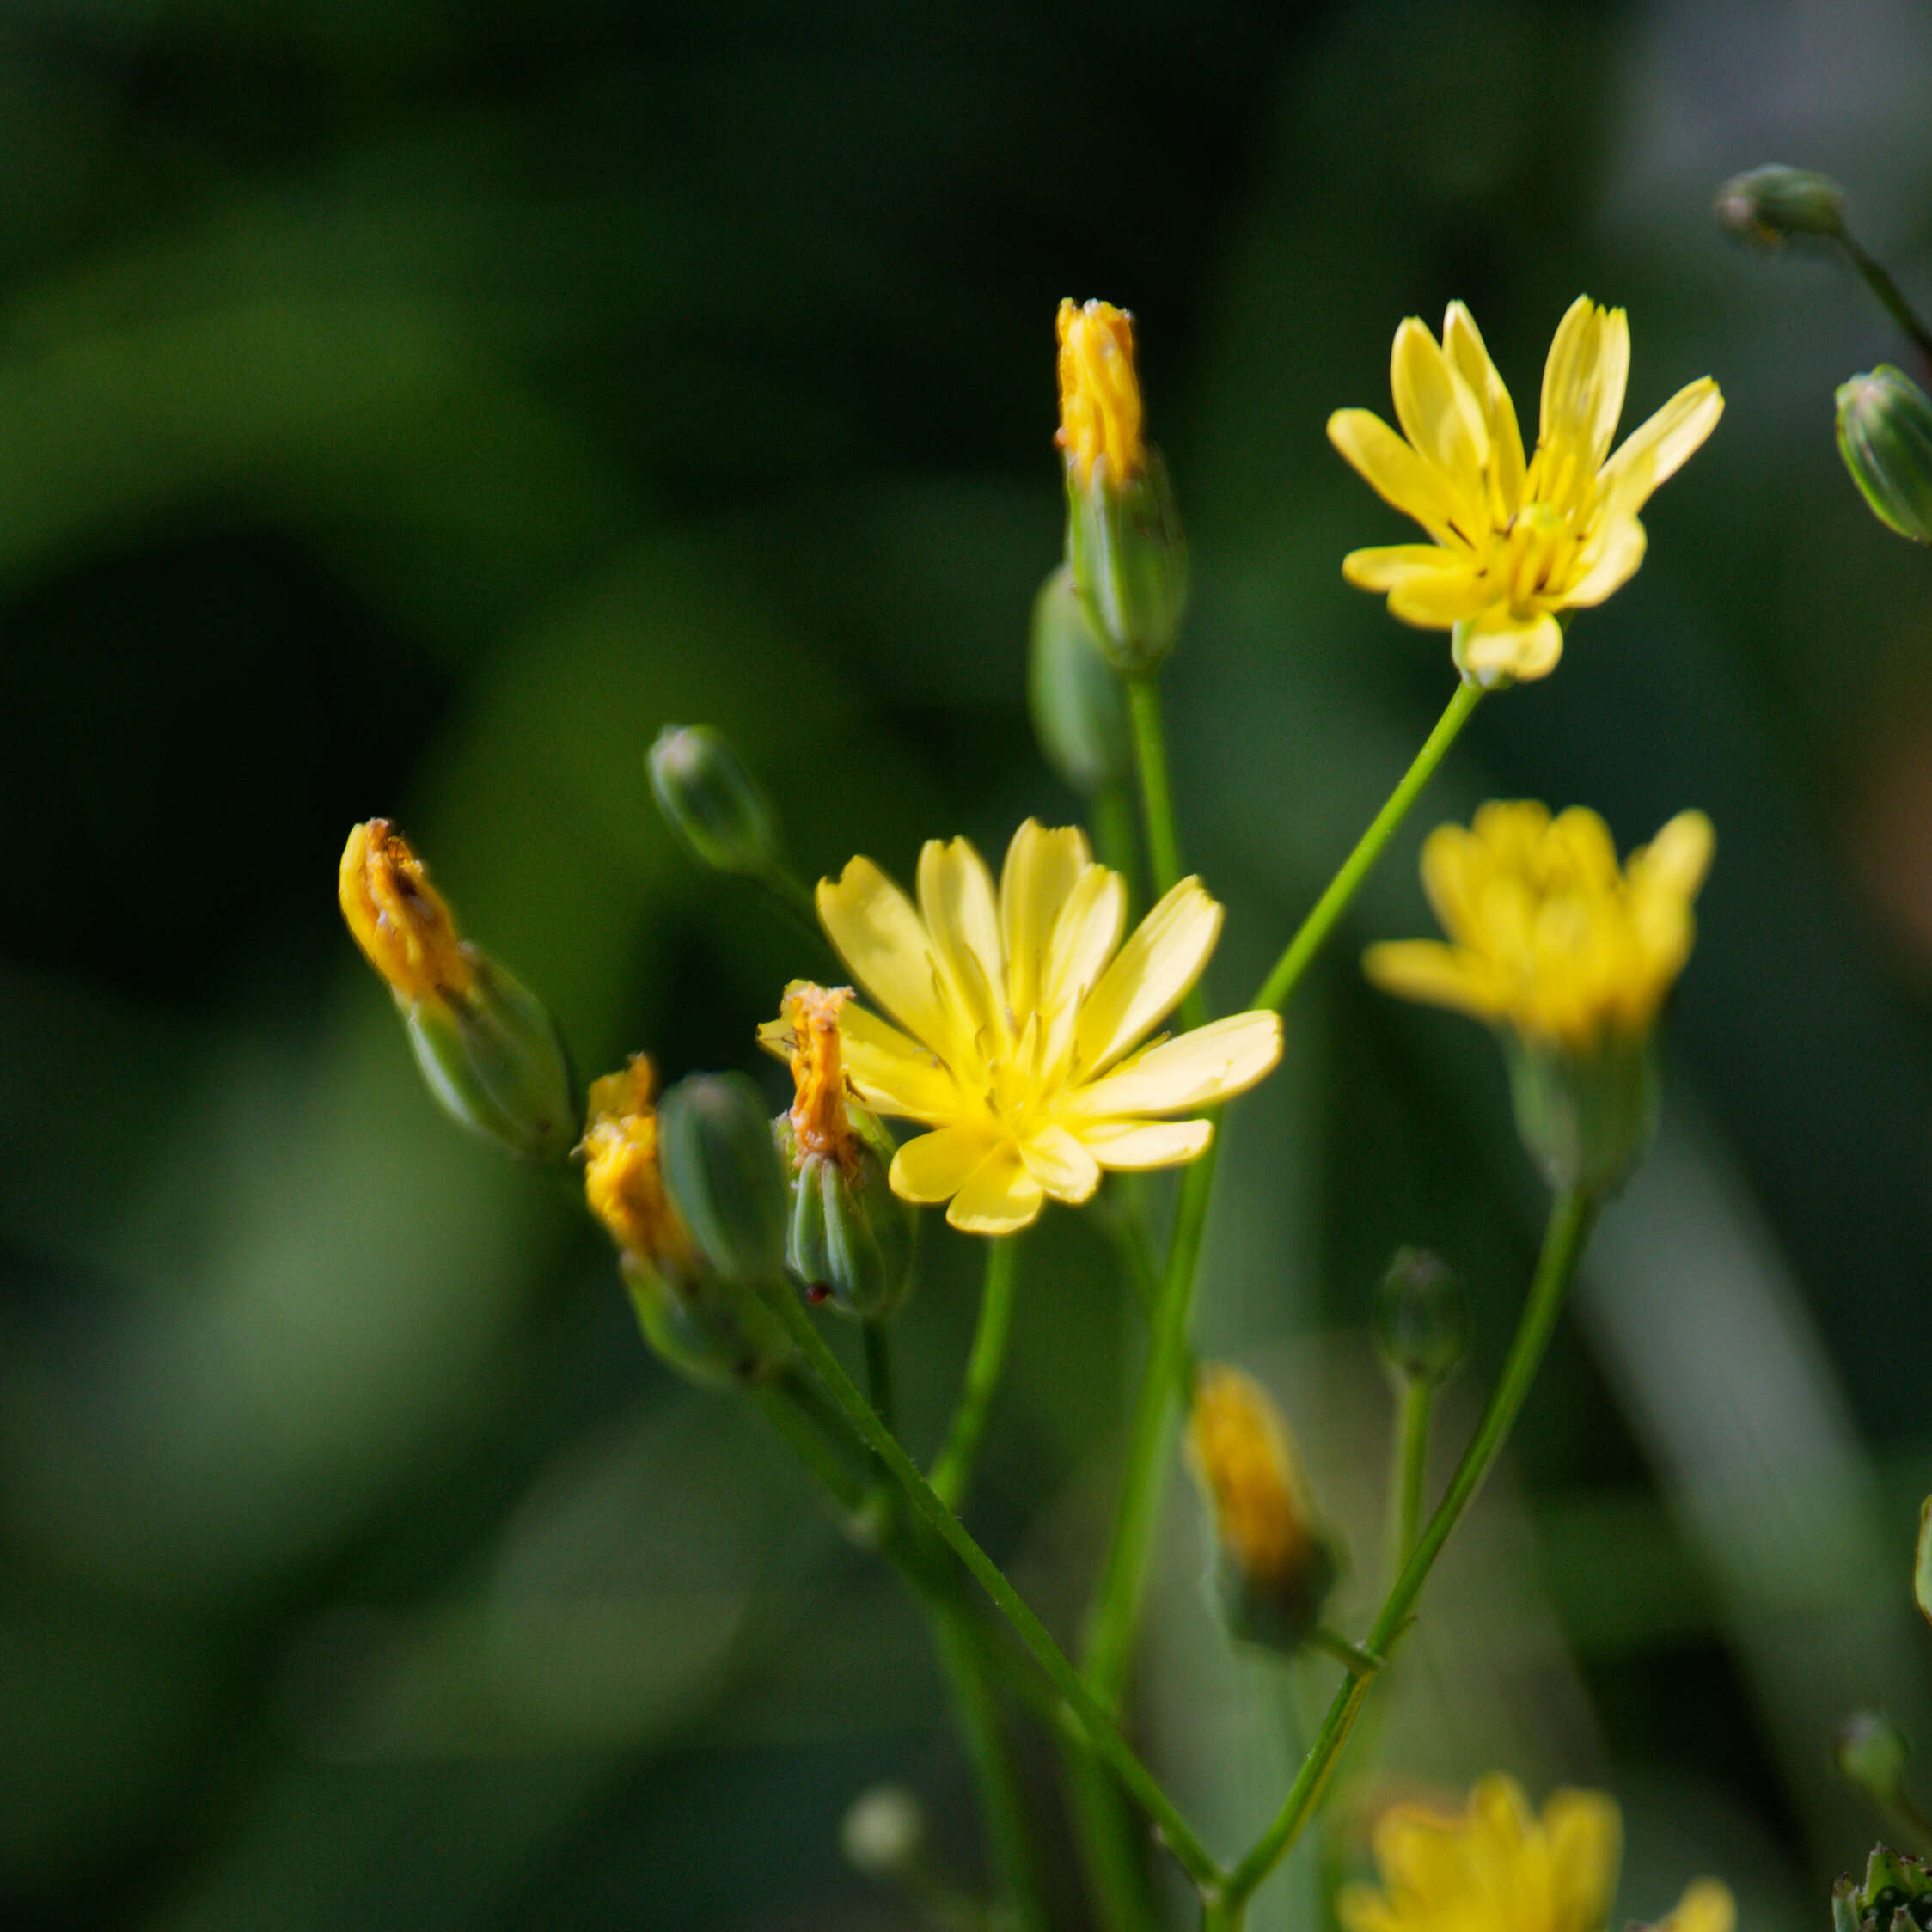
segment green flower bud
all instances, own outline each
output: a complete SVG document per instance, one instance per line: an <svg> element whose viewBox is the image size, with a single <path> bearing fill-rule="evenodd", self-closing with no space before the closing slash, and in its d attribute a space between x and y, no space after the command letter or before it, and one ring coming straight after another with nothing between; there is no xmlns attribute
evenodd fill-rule
<svg viewBox="0 0 1932 1932"><path fill-rule="evenodd" d="M1736 176L1723 184L1715 199L1714 211L1720 225L1734 236L1774 246L1794 236L1837 238L1844 233L1844 197L1838 183L1822 174L1772 163Z"/></svg>
<svg viewBox="0 0 1932 1932"><path fill-rule="evenodd" d="M1377 1346L1385 1363L1401 1381L1434 1387L1446 1380L1459 1363L1466 1349L1469 1325L1467 1299L1461 1280L1439 1256L1426 1250L1403 1247L1392 1258L1376 1293L1373 1325Z"/></svg>
<svg viewBox="0 0 1932 1932"><path fill-rule="evenodd" d="M345 919L363 952L391 988L420 1070L433 1095L458 1123L526 1159L553 1161L566 1158L577 1139L578 1119L567 1057L554 1021L537 999L479 948L461 939L448 907L429 882L425 867L388 822L376 818L352 829L339 868L339 899Z"/></svg>
<svg viewBox="0 0 1932 1932"><path fill-rule="evenodd" d="M1085 798L1126 781L1133 769L1132 733L1124 686L1104 655L1067 566L1062 566L1046 579L1033 607L1029 673L1029 700L1036 734L1049 767L1076 793Z"/></svg>
<svg viewBox="0 0 1932 1932"><path fill-rule="evenodd" d="M726 741L709 726L667 726L660 733L646 757L652 788L665 820L701 863L722 871L755 875L768 873L779 863L780 846L775 814L767 796L740 762Z"/></svg>
<svg viewBox="0 0 1932 1932"><path fill-rule="evenodd" d="M752 1288L732 1286L717 1278L702 1266L687 1274L661 1269L628 1255L621 1260L621 1270L646 1342L666 1364L694 1384L718 1389L761 1379L791 1354L791 1342L779 1321Z"/></svg>
<svg viewBox="0 0 1932 1932"><path fill-rule="evenodd" d="M1174 647L1189 585L1187 549L1165 466L1157 451L1148 449L1140 472L1129 480L1116 483L1097 464L1091 479L1082 483L1072 462L1067 466L1067 561L1075 587L1105 657L1124 676L1145 676L1157 668Z"/></svg>
<svg viewBox="0 0 1932 1932"><path fill-rule="evenodd" d="M754 1082L741 1073L691 1076L665 1092L659 1108L659 1146L666 1190L699 1249L718 1275L731 1284L760 1288L779 1279L784 1263L788 1207L784 1175L773 1145L764 1101Z"/></svg>
<svg viewBox="0 0 1932 1932"><path fill-rule="evenodd" d="M1837 390L1837 436L1843 462L1874 515L1891 529L1917 542L1932 542L1932 400L1897 367L1881 364L1871 372L1854 376Z"/></svg>
<svg viewBox="0 0 1932 1932"><path fill-rule="evenodd" d="M1582 1051L1554 1042L1526 1040L1507 1031L1500 1035L1508 1070L1514 1112L1520 1137L1553 1189L1579 1189L1596 1195L1618 1185L1635 1166L1654 1136L1661 1101L1657 1053L1649 1036L1605 1036L1593 1049Z"/></svg>
<svg viewBox="0 0 1932 1932"><path fill-rule="evenodd" d="M850 1132L846 1155L802 1148L789 1114L773 1123L781 1155L792 1178L792 1208L786 1256L788 1268L806 1284L812 1299L827 1300L842 1313L869 1320L887 1318L899 1307L911 1285L916 1221L914 1209L893 1194L886 1180L893 1150L877 1121L863 1109L847 1104Z"/></svg>
<svg viewBox="0 0 1932 1932"><path fill-rule="evenodd" d="M1881 1844L1873 1849L1862 1882L1848 1874L1840 1878L1832 1890L1833 1932L1928 1932L1932 1927L1932 1872L1923 1860L1896 1853Z"/></svg>
<svg viewBox="0 0 1932 1932"><path fill-rule="evenodd" d="M1839 1729L1835 1746L1835 1762L1841 1775L1868 1794L1882 1809L1892 1810L1900 1803L1910 1749L1903 1733L1891 1719L1880 1713L1867 1711L1852 1715Z"/></svg>

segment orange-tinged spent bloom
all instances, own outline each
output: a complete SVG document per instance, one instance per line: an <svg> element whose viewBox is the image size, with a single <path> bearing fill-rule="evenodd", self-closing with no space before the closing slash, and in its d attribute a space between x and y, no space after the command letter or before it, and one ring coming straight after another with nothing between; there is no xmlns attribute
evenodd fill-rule
<svg viewBox="0 0 1932 1932"><path fill-rule="evenodd" d="M786 1047L796 1094L789 1116L798 1154L836 1159L849 1177L856 1171L859 1149L847 1111L847 1094L840 1029L840 1011L853 996L851 987L828 989L810 982L798 982L786 989L782 1018L776 1024L780 1043Z"/></svg>
<svg viewBox="0 0 1932 1932"><path fill-rule="evenodd" d="M1292 1585L1305 1566L1311 1540L1309 1512L1287 1426L1264 1390L1250 1376L1226 1365L1202 1365L1187 1428L1189 1457L1213 1507L1218 1539L1246 1579L1266 1588Z"/></svg>
<svg viewBox="0 0 1932 1932"><path fill-rule="evenodd" d="M918 862L917 906L869 859L859 856L816 890L821 920L859 987L890 1018L849 1002L838 1014L846 1079L853 1096L874 1112L916 1120L932 1129L900 1146L889 1171L893 1192L913 1203L949 1203L948 1220L967 1232L997 1235L1030 1225L1049 1196L1077 1205L1092 1195L1104 1169L1147 1169L1192 1160L1209 1144L1210 1121L1162 1117L1214 1105L1262 1079L1281 1057L1281 1020L1272 1012L1239 1014L1177 1037L1142 1044L1200 977L1219 935L1222 909L1192 877L1171 890L1124 942L1127 892L1120 876L1096 862L1079 828L1049 830L1029 820L1012 838L998 889L978 852L965 839L927 841Z"/></svg>
<svg viewBox="0 0 1932 1932"><path fill-rule="evenodd" d="M1516 1782L1498 1775L1477 1784L1461 1815L1444 1815L1416 1804L1393 1806L1376 1822L1372 1842L1380 1883L1344 1887L1338 1912L1346 1932L1603 1932L1614 1895L1621 1851L1621 1820L1615 1801L1602 1794L1575 1790L1556 1791L1538 1817ZM1714 1880L1696 1881L1665 1923L1677 1932L1732 1932L1735 1912L1728 1891Z"/></svg>
<svg viewBox="0 0 1932 1932"><path fill-rule="evenodd" d="M339 872L339 896L344 917L363 952L401 1000L411 1004L426 1000L445 1004L467 994L475 974L471 955L459 938L447 906L431 885L421 861L388 821L377 818L353 828L345 847Z"/></svg>
<svg viewBox="0 0 1932 1932"><path fill-rule="evenodd" d="M1642 1040L1688 959L1696 933L1691 908L1711 861L1715 840L1709 821L1699 811L1681 812L1620 868L1608 828L1595 813L1574 807L1555 817L1535 802L1490 803L1479 809L1470 828L1446 824L1429 835L1422 855L1422 881L1450 943L1416 941L1376 945L1365 957L1366 970L1379 986L1403 997L1456 1008L1494 1024L1507 1023L1527 1042L1588 1053L1602 1044Z"/></svg>
<svg viewBox="0 0 1932 1932"><path fill-rule="evenodd" d="M1452 630L1454 659L1467 677L1485 685L1544 676L1557 664L1564 639L1559 614L1601 603L1636 572L1647 541L1635 512L1709 437L1724 407L1716 383L1707 376L1684 388L1611 454L1630 363L1627 316L1579 297L1561 321L1544 369L1537 447L1527 461L1514 407L1465 306L1450 303L1440 345L1420 319L1407 319L1396 333L1391 383L1400 434L1368 410L1341 409L1328 422L1330 442L1387 502L1421 525L1431 541L1355 550L1343 560L1344 576L1359 587L1386 593L1391 614L1420 627Z"/></svg>
<svg viewBox="0 0 1932 1932"><path fill-rule="evenodd" d="M585 1190L588 1205L628 1258L655 1267L682 1267L691 1258L690 1241L663 1186L659 1160L655 1069L648 1055L637 1055L625 1070L603 1076L591 1084L588 1097L589 1122L577 1152L586 1159Z"/></svg>
<svg viewBox="0 0 1932 1932"><path fill-rule="evenodd" d="M1079 305L1068 297L1060 306L1056 319L1061 425L1056 438L1082 487L1091 482L1096 463L1104 461L1104 480L1124 485L1139 474L1146 459L1141 431L1142 406L1135 368L1132 316L1128 312L1096 299Z"/></svg>

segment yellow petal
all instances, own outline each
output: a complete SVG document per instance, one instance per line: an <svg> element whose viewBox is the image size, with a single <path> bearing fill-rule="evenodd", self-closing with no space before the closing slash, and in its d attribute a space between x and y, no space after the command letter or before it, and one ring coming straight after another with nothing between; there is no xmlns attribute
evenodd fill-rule
<svg viewBox="0 0 1932 1932"><path fill-rule="evenodd" d="M948 1208L947 1222L963 1232L986 1235L1006 1234L1025 1227L1036 1218L1044 1201L1044 1190L1028 1171L1013 1146L1007 1141L994 1149L967 1179Z"/></svg>
<svg viewBox="0 0 1932 1932"><path fill-rule="evenodd" d="M1346 554L1342 566L1344 578L1355 587L1385 593L1418 575L1432 575L1446 572L1466 574L1474 569L1469 553L1428 544L1408 544L1362 548Z"/></svg>
<svg viewBox="0 0 1932 1932"><path fill-rule="evenodd" d="M1492 517L1501 524L1517 506L1521 496L1525 468L1525 453L1518 419L1513 402L1467 308L1459 301L1450 303L1445 319L1443 345L1446 355L1467 382L1483 411L1489 432Z"/></svg>
<svg viewBox="0 0 1932 1932"><path fill-rule="evenodd" d="M1709 868L1715 852L1715 835L1710 821L1703 812L1692 810L1678 814L1660 830L1648 847L1631 854L1628 867L1633 883L1646 890L1660 889L1686 902L1696 896Z"/></svg>
<svg viewBox="0 0 1932 1932"><path fill-rule="evenodd" d="M1388 504L1420 523L1441 543L1454 541L1453 529L1462 511L1446 478L1434 470L1387 425L1367 409L1342 409L1330 415L1326 433L1334 447Z"/></svg>
<svg viewBox="0 0 1932 1932"><path fill-rule="evenodd" d="M888 1175L892 1191L902 1199L924 1205L950 1199L984 1163L999 1141L998 1131L990 1121L954 1124L909 1140L897 1149Z"/></svg>
<svg viewBox="0 0 1932 1932"><path fill-rule="evenodd" d="M991 876L981 855L969 841L961 836L950 841L931 840L922 847L916 875L920 911L954 1003L964 1011L975 1032L1000 1030L1006 1012L1006 965L1000 918Z"/></svg>
<svg viewBox="0 0 1932 1932"><path fill-rule="evenodd" d="M1065 1128L1049 1124L1021 1141L1019 1153L1030 1175L1050 1196L1076 1206L1090 1199L1098 1185L1101 1170L1094 1154Z"/></svg>
<svg viewBox="0 0 1932 1932"><path fill-rule="evenodd" d="M1421 628L1447 628L1477 615L1495 602L1495 590L1471 565L1464 563L1461 569L1409 572L1389 591L1389 613L1400 621Z"/></svg>
<svg viewBox="0 0 1932 1932"><path fill-rule="evenodd" d="M1599 311L1586 294L1574 300L1560 321L1545 362L1540 402L1538 443L1549 447L1574 432L1577 396L1584 383L1586 371L1593 365L1599 328Z"/></svg>
<svg viewBox="0 0 1932 1932"><path fill-rule="evenodd" d="M1280 1059L1282 1036L1280 1017L1270 1012L1250 1012L1224 1018L1150 1048L1111 1074L1076 1092L1064 1117L1079 1132L1080 1123L1145 1115L1160 1115L1218 1103L1254 1085L1271 1072Z"/></svg>
<svg viewBox="0 0 1932 1932"><path fill-rule="evenodd" d="M946 1003L938 984L930 936L908 898L867 858L851 859L838 881L821 880L817 892L818 914L834 945L861 986L897 1022L950 1062L965 1046L958 1015Z"/></svg>
<svg viewBox="0 0 1932 1932"><path fill-rule="evenodd" d="M1609 521L1592 544L1593 553L1580 576L1562 590L1562 602L1568 608L1591 608L1601 603L1632 577L1644 559L1647 540L1643 526L1634 516Z"/></svg>
<svg viewBox="0 0 1932 1932"><path fill-rule="evenodd" d="M1720 1881L1707 1878L1695 1880L1686 1889L1678 1904L1659 1925L1655 1932L1733 1932L1736 1918L1735 1902L1728 1888Z"/></svg>
<svg viewBox="0 0 1932 1932"><path fill-rule="evenodd" d="M1007 963L1006 1000L1021 1025L1037 1004L1047 948L1060 916L1082 871L1092 860L1085 833L1076 827L1049 830L1030 818L1021 826L1010 844L1002 872L1000 891L1000 922Z"/></svg>
<svg viewBox="0 0 1932 1932"><path fill-rule="evenodd" d="M1042 1010L1070 1009L1095 984L1118 944L1125 922L1127 902L1124 885L1119 876L1103 865L1091 865L1079 876L1049 938L1040 996Z"/></svg>
<svg viewBox="0 0 1932 1932"><path fill-rule="evenodd" d="M1213 1123L1204 1118L1182 1121L1107 1121L1082 1128L1080 1140L1103 1169L1132 1171L1157 1168L1190 1161L1206 1150L1213 1136Z"/></svg>
<svg viewBox="0 0 1932 1932"><path fill-rule="evenodd" d="M1080 1067L1090 1076L1101 1071L1141 1040L1186 994L1201 975L1219 938L1224 913L1195 877L1189 877L1174 886L1148 914L1094 987L1080 1013L1075 1037Z"/></svg>
<svg viewBox="0 0 1932 1932"><path fill-rule="evenodd" d="M1723 399L1714 379L1705 377L1686 386L1630 434L1602 469L1599 482L1607 515L1633 515L1654 490L1670 477L1712 432L1723 411Z"/></svg>
<svg viewBox="0 0 1932 1932"><path fill-rule="evenodd" d="M1489 452L1487 430L1477 400L1422 322L1410 317L1397 328L1391 359L1391 390L1398 422L1409 443L1449 484L1460 512L1458 521L1469 535L1477 523L1487 523L1486 514L1473 515L1484 503L1483 467Z"/></svg>
<svg viewBox="0 0 1932 1932"><path fill-rule="evenodd" d="M1519 618L1506 606L1501 606L1457 625L1452 653L1458 666L1479 682L1488 684L1501 677L1527 682L1547 675L1561 658L1563 631L1555 617L1547 613Z"/></svg>
<svg viewBox="0 0 1932 1932"><path fill-rule="evenodd" d="M1621 1854L1621 1820L1616 1802L1599 1793L1564 1789L1551 1794L1544 1807L1543 1824L1548 1840L1556 1932L1595 1932L1605 1922L1613 1897Z"/></svg>
<svg viewBox="0 0 1932 1932"><path fill-rule="evenodd" d="M1368 979L1383 990L1407 1000L1447 1007L1489 1021L1501 1017L1509 1006L1507 994L1493 967L1477 953L1431 941L1384 942L1366 949L1362 967Z"/></svg>
<svg viewBox="0 0 1932 1932"><path fill-rule="evenodd" d="M932 1050L862 1007L848 1004L841 1010L839 1024L846 1076L865 1104L880 1113L930 1121L952 1119L972 1104Z"/></svg>

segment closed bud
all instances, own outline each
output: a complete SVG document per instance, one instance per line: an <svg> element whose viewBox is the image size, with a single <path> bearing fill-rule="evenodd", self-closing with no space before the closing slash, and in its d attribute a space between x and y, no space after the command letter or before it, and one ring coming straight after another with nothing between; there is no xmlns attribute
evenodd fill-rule
<svg viewBox="0 0 1932 1932"><path fill-rule="evenodd" d="M757 1378L788 1357L790 1341L755 1289L723 1279L693 1238L665 1187L660 1157L660 1120L655 1103L655 1073L649 1058L638 1055L625 1070L593 1082L590 1093L590 1120L578 1152L586 1160L585 1189L588 1204L620 1248L621 1271L646 1342L666 1363L694 1382L715 1387Z"/></svg>
<svg viewBox="0 0 1932 1932"><path fill-rule="evenodd" d="M1848 1874L1838 1879L1832 1893L1834 1932L1928 1932L1932 1927L1932 1872L1924 1861L1898 1853L1881 1844L1872 1849L1862 1881Z"/></svg>
<svg viewBox="0 0 1932 1932"><path fill-rule="evenodd" d="M1822 174L1773 163L1733 177L1719 190L1713 209L1720 225L1736 237L1774 246L1796 236L1836 238L1844 233L1844 197L1839 184Z"/></svg>
<svg viewBox="0 0 1932 1932"><path fill-rule="evenodd" d="M760 1289L779 1280L783 1269L788 1210L786 1185L763 1099L755 1084L742 1073L690 1076L666 1092L660 1108L660 1144L666 1189L698 1247L718 1274L731 1283Z"/></svg>
<svg viewBox="0 0 1932 1932"><path fill-rule="evenodd" d="M841 1845L848 1862L861 1875L876 1880L888 1880L903 1875L914 1868L923 1855L926 1836L926 1820L917 1798L900 1786L879 1785L863 1792L848 1808L841 1826Z"/></svg>
<svg viewBox="0 0 1932 1932"><path fill-rule="evenodd" d="M1835 1742L1835 1762L1839 1773L1869 1795L1883 1810L1897 1809L1903 1797L1904 1774L1910 1753L1904 1734L1890 1718L1874 1711L1856 1712L1841 1726Z"/></svg>
<svg viewBox="0 0 1932 1932"><path fill-rule="evenodd" d="M1222 1607L1235 1635L1284 1653L1295 1652L1314 1629L1339 1570L1335 1547L1315 1521L1311 1501L1286 1422L1258 1382L1227 1365L1202 1364L1197 1379L1188 1431L1189 1458L1213 1513L1218 1552L1217 1569Z"/></svg>
<svg viewBox="0 0 1932 1932"><path fill-rule="evenodd" d="M1401 1381L1434 1387L1446 1380L1462 1360L1467 1345L1469 1322L1467 1299L1461 1280L1439 1256L1427 1250L1404 1247L1396 1253L1379 1285L1375 1299L1374 1330L1377 1346L1385 1363Z"/></svg>
<svg viewBox="0 0 1932 1932"><path fill-rule="evenodd" d="M1837 390L1837 437L1844 464L1875 516L1890 529L1915 541L1932 544L1932 400L1897 367L1882 364L1872 371L1852 377Z"/></svg>
<svg viewBox="0 0 1932 1932"><path fill-rule="evenodd" d="M457 1122L523 1159L555 1162L567 1157L578 1132L574 1087L560 1035L542 1002L480 949L460 938L447 905L430 883L424 865L388 822L378 818L352 829L339 870L339 897L345 920L365 956L390 986L421 1073L435 1097Z"/></svg>
<svg viewBox="0 0 1932 1932"><path fill-rule="evenodd" d="M1123 676L1143 676L1155 669L1173 647L1186 600L1188 573L1186 546L1165 462L1143 437L1131 315L1107 303L1066 301L1058 315L1061 427L1057 439L1063 451L1068 509L1067 557L1073 584L1105 657Z"/></svg>
<svg viewBox="0 0 1932 1932"><path fill-rule="evenodd" d="M1063 565L1046 580L1033 607L1029 671L1029 700L1036 737L1050 768L1077 794L1088 798L1126 780L1133 770L1133 744L1126 694L1119 676L1107 661L1075 586L1070 568Z"/></svg>
<svg viewBox="0 0 1932 1932"><path fill-rule="evenodd" d="M653 744L646 759L654 794L666 822L701 862L721 871L759 876L770 872L780 860L780 844L775 815L767 796L740 762L726 741L709 726L665 726Z"/></svg>

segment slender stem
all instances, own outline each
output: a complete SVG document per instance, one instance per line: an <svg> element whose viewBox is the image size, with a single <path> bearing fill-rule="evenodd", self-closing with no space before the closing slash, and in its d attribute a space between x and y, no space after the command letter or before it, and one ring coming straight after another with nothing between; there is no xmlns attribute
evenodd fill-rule
<svg viewBox="0 0 1932 1932"><path fill-rule="evenodd" d="M956 1714L975 1769L1006 1923L1016 1932L1046 1932L1049 1923L1030 1808L1014 1763L1005 1720L990 1685L969 1615L957 1604L932 1605L932 1637L950 1686Z"/></svg>
<svg viewBox="0 0 1932 1932"><path fill-rule="evenodd" d="M988 1241L985 1279L977 1324L966 1371L961 1399L945 1442L932 1466L930 1481L934 1492L955 1512L963 1509L1003 1366L1015 1298L1017 1237L1002 1237Z"/></svg>
<svg viewBox="0 0 1932 1932"><path fill-rule="evenodd" d="M1147 1360L1137 1390L1116 1512L1086 1629L1084 1658L1088 1680L1108 1703L1118 1703L1129 1664L1165 1478L1171 1407L1189 1357L1188 1333L1199 1251L1204 1234L1219 1137L1183 1174L1167 1260L1155 1306Z"/></svg>
<svg viewBox="0 0 1932 1932"><path fill-rule="evenodd" d="M1067 1739L1062 1758L1067 1794L1090 1899L1100 1932L1159 1932L1144 1857L1144 1832L1124 1802L1120 1788L1082 1739Z"/></svg>
<svg viewBox="0 0 1932 1932"><path fill-rule="evenodd" d="M1110 785L1102 788L1090 801L1090 818L1097 856L1102 863L1122 877L1128 888L1130 919L1134 906L1142 903L1139 877L1139 853L1131 798L1125 785Z"/></svg>
<svg viewBox="0 0 1932 1932"><path fill-rule="evenodd" d="M1848 232L1840 235L1839 242L1849 262L1902 330L1913 340L1929 365L1932 367L1932 331L1919 316L1889 272Z"/></svg>
<svg viewBox="0 0 1932 1932"><path fill-rule="evenodd" d="M1091 1743L1159 1828L1179 1862L1203 1889L1219 1885L1223 1876L1216 1862L1115 1726L1112 1718L1001 1571L931 1487L850 1379L791 1288L780 1283L767 1297L798 1348L847 1417L901 1488L918 1515L951 1548L1069 1705Z"/></svg>
<svg viewBox="0 0 1932 1932"><path fill-rule="evenodd" d="M1154 892L1157 898L1170 890L1183 875L1171 790L1163 722L1156 675L1151 673L1128 679L1127 684L1142 799L1143 816Z"/></svg>
<svg viewBox="0 0 1932 1932"><path fill-rule="evenodd" d="M890 1360L890 1331L885 1323L868 1318L862 1322L861 1328L867 1388L870 1403L888 1432L896 1432L896 1411Z"/></svg>
<svg viewBox="0 0 1932 1932"><path fill-rule="evenodd" d="M1401 1572L1415 1546L1421 1520L1421 1507L1426 1480L1429 1428L1434 1399L1434 1386L1421 1380L1409 1380L1404 1385L1397 1404L1391 1479L1391 1501L1386 1577L1391 1584Z"/></svg>
<svg viewBox="0 0 1932 1932"><path fill-rule="evenodd" d="M1462 682L1410 766L1300 926L1250 1003L1255 1009L1283 1008L1299 980L1483 695L1481 686Z"/></svg>
<svg viewBox="0 0 1932 1932"><path fill-rule="evenodd" d="M1310 1647L1330 1656L1355 1677L1367 1678L1378 1674L1385 1660L1350 1642L1326 1625L1316 1627L1306 1640Z"/></svg>
<svg viewBox="0 0 1932 1932"><path fill-rule="evenodd" d="M1435 1561L1497 1457L1534 1379L1597 1210L1595 1198L1580 1189L1559 1193L1553 1204L1538 1266L1504 1369L1449 1485L1391 1588L1363 1648L1372 1658L1385 1659L1409 1618ZM1314 1813L1373 1678L1369 1675L1353 1675L1340 1687L1279 1814L1228 1879L1224 1897L1238 1909L1287 1851ZM1238 1928L1239 1916L1215 1923Z"/></svg>
<svg viewBox="0 0 1932 1932"><path fill-rule="evenodd" d="M865 1484L841 1457L801 1397L805 1385L789 1377L776 1381L749 1383L746 1391L755 1403L815 1477L848 1521L858 1513L865 1495Z"/></svg>

